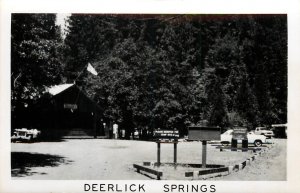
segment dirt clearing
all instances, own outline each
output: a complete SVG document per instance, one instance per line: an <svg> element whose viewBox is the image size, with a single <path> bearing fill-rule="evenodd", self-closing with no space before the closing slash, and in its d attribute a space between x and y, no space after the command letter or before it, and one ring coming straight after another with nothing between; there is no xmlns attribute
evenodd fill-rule
<svg viewBox="0 0 300 193"><path fill-rule="evenodd" d="M156 142L98 139L71 139L60 142L44 142L28 144L24 143L12 143L12 175L13 179L30 179L65 180L150 180L150 178L136 172L132 165L141 163L145 161L150 162L156 162ZM242 170L233 173L227 176L210 179L211 180L286 180L286 140L282 140L274 139L274 146L256 159L251 166L247 166ZM227 166L241 163L254 154L251 152L237 152L225 151L221 152L212 144L207 144L207 164L218 164ZM201 142L179 142L177 148L178 148L177 159L177 163L190 163L201 164L202 147ZM173 145L165 144L161 146L161 162L173 162ZM187 180L184 176L180 177L177 176L176 179Z"/></svg>

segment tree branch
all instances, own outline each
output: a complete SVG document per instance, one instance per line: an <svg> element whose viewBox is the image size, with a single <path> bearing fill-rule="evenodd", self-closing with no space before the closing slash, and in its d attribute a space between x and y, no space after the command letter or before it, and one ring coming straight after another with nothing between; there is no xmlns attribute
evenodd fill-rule
<svg viewBox="0 0 300 193"><path fill-rule="evenodd" d="M13 82L14 88L16 83L16 82L19 77L21 76L21 71L15 79L14 80L14 84Z"/></svg>

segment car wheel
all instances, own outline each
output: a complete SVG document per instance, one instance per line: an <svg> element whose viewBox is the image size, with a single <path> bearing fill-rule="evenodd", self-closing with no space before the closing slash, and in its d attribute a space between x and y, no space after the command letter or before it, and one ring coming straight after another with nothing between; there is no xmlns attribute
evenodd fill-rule
<svg viewBox="0 0 300 193"><path fill-rule="evenodd" d="M30 135L28 137L28 142L32 142L33 137L34 136Z"/></svg>
<svg viewBox="0 0 300 193"><path fill-rule="evenodd" d="M262 146L262 141L259 140L255 140L254 143L255 146L258 147Z"/></svg>
<svg viewBox="0 0 300 193"><path fill-rule="evenodd" d="M223 141L222 140L221 145L225 146L229 145L229 142Z"/></svg>

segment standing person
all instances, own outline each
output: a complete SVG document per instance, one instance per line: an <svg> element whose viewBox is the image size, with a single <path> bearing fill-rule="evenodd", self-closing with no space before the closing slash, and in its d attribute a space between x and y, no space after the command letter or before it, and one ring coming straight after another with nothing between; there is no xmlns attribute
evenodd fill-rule
<svg viewBox="0 0 300 193"><path fill-rule="evenodd" d="M113 126L113 133L114 139L117 139L118 137L118 124L114 123Z"/></svg>
<svg viewBox="0 0 300 193"><path fill-rule="evenodd" d="M125 136L125 129L122 129L121 132L122 137L124 140Z"/></svg>

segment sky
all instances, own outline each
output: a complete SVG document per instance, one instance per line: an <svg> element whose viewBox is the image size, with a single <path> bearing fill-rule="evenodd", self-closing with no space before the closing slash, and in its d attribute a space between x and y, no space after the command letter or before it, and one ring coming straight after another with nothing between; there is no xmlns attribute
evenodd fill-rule
<svg viewBox="0 0 300 193"><path fill-rule="evenodd" d="M67 17L68 17L72 14L68 13L57 13L56 24L61 26L61 29L63 37L65 37L66 25L65 27Z"/></svg>

